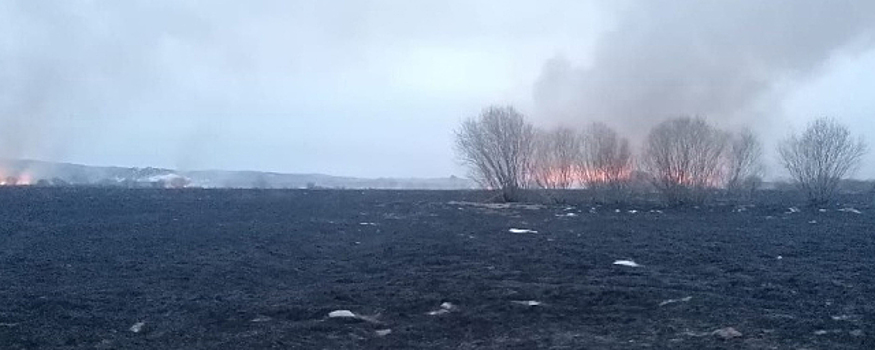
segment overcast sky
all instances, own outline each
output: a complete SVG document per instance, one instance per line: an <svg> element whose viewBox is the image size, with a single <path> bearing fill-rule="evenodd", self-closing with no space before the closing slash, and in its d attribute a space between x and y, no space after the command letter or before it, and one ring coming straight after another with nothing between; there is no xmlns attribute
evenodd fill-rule
<svg viewBox="0 0 875 350"><path fill-rule="evenodd" d="M832 115L875 143L875 34L875 5L867 1L575 1L459 0L455 1L325 0L299 1L73 0L67 1L9 0L0 2L0 156L108 165L319 173L369 177L438 177L464 174L453 156L453 128L489 104L514 104L540 126L582 126L592 121L604 121L635 138L661 119L682 114L704 115L729 128L751 124L769 143L818 116ZM875 177L875 156L870 155L860 177Z"/></svg>

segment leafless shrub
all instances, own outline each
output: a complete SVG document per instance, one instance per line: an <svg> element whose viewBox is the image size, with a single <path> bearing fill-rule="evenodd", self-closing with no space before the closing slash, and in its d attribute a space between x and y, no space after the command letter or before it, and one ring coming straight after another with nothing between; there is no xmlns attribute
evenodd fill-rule
<svg viewBox="0 0 875 350"><path fill-rule="evenodd" d="M533 161L532 176L533 180L538 187L546 189L568 189L576 183L576 170L580 152L578 138L574 130L564 127L560 127L550 131L536 131L536 143Z"/></svg>
<svg viewBox="0 0 875 350"><path fill-rule="evenodd" d="M735 195L754 192L761 185L763 172L762 157L763 151L761 143L755 134L749 129L745 129L738 133L732 135L728 151L726 154L726 181L725 185L728 192Z"/></svg>
<svg viewBox="0 0 875 350"><path fill-rule="evenodd" d="M632 156L628 140L619 136L616 131L601 123L594 123L585 130L580 137L581 147L581 154L579 166L579 174L580 180L585 187L594 190L604 196L618 199L630 179L632 168Z"/></svg>
<svg viewBox="0 0 875 350"><path fill-rule="evenodd" d="M641 165L651 176L654 187L661 192L670 204L678 204L703 201L710 189L720 186L722 181L723 162L728 142L728 135L712 126L702 118L681 117L663 122L653 128L647 138Z"/></svg>
<svg viewBox="0 0 875 350"><path fill-rule="evenodd" d="M469 168L471 178L484 188L499 190L503 201L518 201L519 191L530 182L529 176L534 148L534 128L526 122L524 116L512 107L500 107L492 106L483 110L478 117L465 120L456 132L456 151L462 163Z"/></svg>
<svg viewBox="0 0 875 350"><path fill-rule="evenodd" d="M779 144L779 152L782 164L787 170L796 184L806 195L809 201L815 204L828 202L832 199L842 179L851 174L859 167L862 157L867 153L867 146L862 139L852 137L849 129L830 118L821 118L810 123L804 132L800 135L793 134Z"/></svg>

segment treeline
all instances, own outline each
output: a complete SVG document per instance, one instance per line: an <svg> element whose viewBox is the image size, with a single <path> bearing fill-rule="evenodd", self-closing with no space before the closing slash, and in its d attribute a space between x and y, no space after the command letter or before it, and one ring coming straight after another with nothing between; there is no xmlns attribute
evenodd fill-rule
<svg viewBox="0 0 875 350"><path fill-rule="evenodd" d="M640 150L633 152L630 141L603 123L594 123L579 129L560 127L550 130L537 129L524 116L511 106L492 106L485 109L476 117L465 120L456 132L456 152L461 162L468 168L470 177L485 189L497 190L500 201L517 201L525 189L541 189L560 190L574 188L587 188L604 200L619 200L642 187L634 185L644 182L660 193L668 204L701 203L717 188L733 194L751 193L761 185L763 173L763 146L758 137L749 129L733 132L723 130L698 117L680 117L664 121L651 129ZM781 163L793 180L793 185L802 190L813 204L827 202L834 196L841 182L858 168L868 148L862 139L853 137L846 127L829 118L822 118L810 123L803 133L790 135L779 144Z"/></svg>

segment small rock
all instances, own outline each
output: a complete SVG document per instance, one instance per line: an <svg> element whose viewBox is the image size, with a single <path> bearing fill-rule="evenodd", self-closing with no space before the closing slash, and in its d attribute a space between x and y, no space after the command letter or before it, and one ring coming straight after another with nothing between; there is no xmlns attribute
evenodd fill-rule
<svg viewBox="0 0 875 350"><path fill-rule="evenodd" d="M330 312L328 315L329 318L358 318L358 316L349 310L337 310Z"/></svg>
<svg viewBox="0 0 875 350"><path fill-rule="evenodd" d="M719 329L712 332L713 335L719 338L726 340L741 337L744 335L733 327L727 327L725 328Z"/></svg>
<svg viewBox="0 0 875 350"><path fill-rule="evenodd" d="M386 336L392 333L392 330L390 329L380 329L382 330L377 330L375 331L376 335L381 337Z"/></svg>
<svg viewBox="0 0 875 350"><path fill-rule="evenodd" d="M131 326L129 330L134 333L140 333L143 329L146 323L144 321L140 321Z"/></svg>

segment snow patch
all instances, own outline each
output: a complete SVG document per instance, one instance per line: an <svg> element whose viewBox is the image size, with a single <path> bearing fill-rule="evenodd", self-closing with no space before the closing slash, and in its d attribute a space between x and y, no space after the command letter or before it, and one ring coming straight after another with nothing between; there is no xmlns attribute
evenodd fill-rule
<svg viewBox="0 0 875 350"><path fill-rule="evenodd" d="M329 318L358 318L358 316L354 313L349 310L334 310L336 311L331 311L328 315Z"/></svg>
<svg viewBox="0 0 875 350"><path fill-rule="evenodd" d="M664 301L659 304L659 306L663 306L671 304L685 302L689 302L692 298L692 296L682 297L684 298L674 299L669 299Z"/></svg>
<svg viewBox="0 0 875 350"><path fill-rule="evenodd" d="M843 208L838 210L838 211L843 212L858 214L862 214L862 212L854 208L853 208L847 207L849 208Z"/></svg>
<svg viewBox="0 0 875 350"><path fill-rule="evenodd" d="M631 260L618 260L613 263L613 265L616 265L630 267L642 267L642 266Z"/></svg>
<svg viewBox="0 0 875 350"><path fill-rule="evenodd" d="M512 301L512 303L525 306L537 306L542 305L542 303L538 301L532 300L527 300L525 301Z"/></svg>
<svg viewBox="0 0 875 350"><path fill-rule="evenodd" d="M259 315L250 321L255 323L268 322L272 320L272 318L271 317L262 315Z"/></svg>
<svg viewBox="0 0 875 350"><path fill-rule="evenodd" d="M456 306L451 303L447 302L445 302L441 304L439 309L428 312L427 314L431 316L435 316L445 314L450 312L456 308Z"/></svg>
<svg viewBox="0 0 875 350"><path fill-rule="evenodd" d="M144 321L140 321L131 326L129 330L134 333L140 333L143 329L146 323Z"/></svg>
<svg viewBox="0 0 875 350"><path fill-rule="evenodd" d="M517 234L530 233L535 234L539 232L535 230L526 229L512 228L508 230L508 232Z"/></svg>

